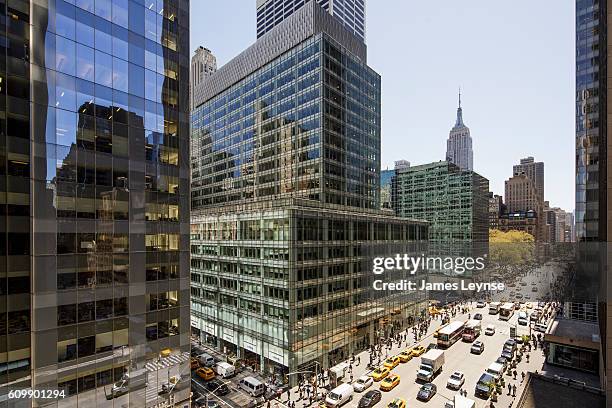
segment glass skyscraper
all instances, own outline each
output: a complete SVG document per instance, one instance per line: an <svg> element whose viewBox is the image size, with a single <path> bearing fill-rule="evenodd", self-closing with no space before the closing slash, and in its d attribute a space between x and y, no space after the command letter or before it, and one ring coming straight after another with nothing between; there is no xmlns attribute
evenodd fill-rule
<svg viewBox="0 0 612 408"><path fill-rule="evenodd" d="M189 400L189 299L188 278L189 167L188 158L189 0L23 0L0 2L2 47L0 73L1 214L0 277L0 400L6 403L9 390L59 391L60 398L11 401L12 406L150 407L159 404ZM172 392L159 395L165 382Z"/></svg>
<svg viewBox="0 0 612 408"><path fill-rule="evenodd" d="M319 5L343 24L346 29L365 42L365 0L315 0ZM311 0L257 0L257 37L259 38L271 30Z"/></svg>
<svg viewBox="0 0 612 408"><path fill-rule="evenodd" d="M380 209L380 76L367 66L365 43L314 1L305 4L275 28L208 78L202 85L192 116L192 277L192 331L203 342L268 373L283 375L305 369L327 369L379 340L382 335L405 327L426 311L426 293L373 291L372 257L426 249L419 246L426 241L428 223L397 218ZM288 379L293 385L298 377L294 375Z"/></svg>

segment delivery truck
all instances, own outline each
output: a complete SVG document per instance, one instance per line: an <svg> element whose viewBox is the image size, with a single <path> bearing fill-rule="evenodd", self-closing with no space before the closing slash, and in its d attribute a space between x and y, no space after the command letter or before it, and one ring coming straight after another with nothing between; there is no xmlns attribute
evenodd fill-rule
<svg viewBox="0 0 612 408"><path fill-rule="evenodd" d="M438 374L442 371L442 367L444 363L444 351L439 349L432 349L427 352L421 357L421 363L417 372L417 379L427 382L431 382L436 376Z"/></svg>

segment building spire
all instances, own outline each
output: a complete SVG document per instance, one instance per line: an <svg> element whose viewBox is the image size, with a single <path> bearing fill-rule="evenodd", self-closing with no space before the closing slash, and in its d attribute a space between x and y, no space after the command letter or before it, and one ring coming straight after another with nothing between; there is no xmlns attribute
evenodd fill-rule
<svg viewBox="0 0 612 408"><path fill-rule="evenodd" d="M459 97L458 102L457 117L455 127L465 126L464 125L462 116L461 99L461 89L459 86Z"/></svg>

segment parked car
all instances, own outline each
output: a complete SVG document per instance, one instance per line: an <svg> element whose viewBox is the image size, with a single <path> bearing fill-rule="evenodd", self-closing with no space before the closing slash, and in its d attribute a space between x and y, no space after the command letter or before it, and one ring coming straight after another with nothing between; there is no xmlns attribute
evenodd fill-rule
<svg viewBox="0 0 612 408"><path fill-rule="evenodd" d="M347 402L352 400L354 391L352 385L344 383L338 386L329 392L326 397L325 401L326 405L330 408L337 408L342 406Z"/></svg>
<svg viewBox="0 0 612 408"><path fill-rule="evenodd" d="M391 374L381 381L380 387L381 391L389 391L396 387L400 382L400 376L396 374Z"/></svg>
<svg viewBox="0 0 612 408"><path fill-rule="evenodd" d="M490 336L495 334L495 330L496 330L494 325L490 324L485 328L485 335L489 335Z"/></svg>
<svg viewBox="0 0 612 408"><path fill-rule="evenodd" d="M465 382L465 378L463 373L459 371L455 371L449 378L447 382L447 387L451 389L457 390L461 388Z"/></svg>
<svg viewBox="0 0 612 408"><path fill-rule="evenodd" d="M536 325L535 323L534 330L536 331L544 333L547 331L547 325L543 323L537 323Z"/></svg>
<svg viewBox="0 0 612 408"><path fill-rule="evenodd" d="M513 353L507 349L504 349L501 354L501 357L506 358L508 360L512 360L513 356Z"/></svg>
<svg viewBox="0 0 612 408"><path fill-rule="evenodd" d="M428 401L436 394L437 390L437 386L431 383L425 383L420 389L417 395L417 399L424 401Z"/></svg>
<svg viewBox="0 0 612 408"><path fill-rule="evenodd" d="M371 390L367 392L366 392L360 400L358 406L360 408L369 408L373 406L378 403L381 399L382 397L382 393L378 390Z"/></svg>
<svg viewBox="0 0 612 408"><path fill-rule="evenodd" d="M197 358L193 358L193 356L190 360L190 369L193 370L198 369L200 366L200 364Z"/></svg>
<svg viewBox="0 0 612 408"><path fill-rule="evenodd" d="M473 318L473 319L478 320L482 320L482 314L480 313L476 313Z"/></svg>
<svg viewBox="0 0 612 408"><path fill-rule="evenodd" d="M506 368L509 360L506 358L501 356L497 358L496 362L500 364L504 367L504 369Z"/></svg>
<svg viewBox="0 0 612 408"><path fill-rule="evenodd" d="M374 381L372 377L366 376L365 375L358 378L353 385L354 390L357 392L362 392L368 388L372 385Z"/></svg>
<svg viewBox="0 0 612 408"><path fill-rule="evenodd" d="M481 354L484 350L484 343L480 341L475 341L472 345L470 349L470 352L473 354Z"/></svg>
<svg viewBox="0 0 612 408"><path fill-rule="evenodd" d="M216 395L222 396L226 395L230 393L230 390L228 386L223 382L217 379L212 379L205 384L206 389Z"/></svg>

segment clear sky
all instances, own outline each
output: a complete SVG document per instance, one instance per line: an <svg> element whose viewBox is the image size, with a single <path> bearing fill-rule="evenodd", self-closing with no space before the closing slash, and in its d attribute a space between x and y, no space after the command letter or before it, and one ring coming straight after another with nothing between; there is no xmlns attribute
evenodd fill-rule
<svg viewBox="0 0 612 408"><path fill-rule="evenodd" d="M523 157L532 156L545 163L545 198L553 205L571 211L574 207L574 173L575 169L574 132L574 2L554 0L517 0L510 2L484 0L427 2L414 0L366 0L366 42L368 46L368 64L382 76L382 168L393 168L394 160L405 159L415 165L444 159L448 132L455 122L458 86L462 87L462 102L464 121L471 131L474 149L474 170L490 179L490 190L503 195L505 180L512 175L512 165ZM255 41L255 0L191 0L191 50L202 44L217 56L218 64L222 65Z"/></svg>

